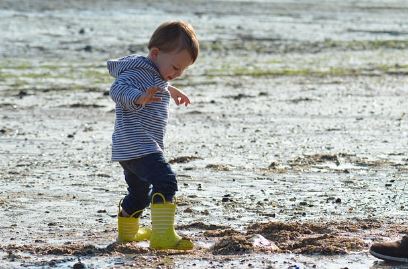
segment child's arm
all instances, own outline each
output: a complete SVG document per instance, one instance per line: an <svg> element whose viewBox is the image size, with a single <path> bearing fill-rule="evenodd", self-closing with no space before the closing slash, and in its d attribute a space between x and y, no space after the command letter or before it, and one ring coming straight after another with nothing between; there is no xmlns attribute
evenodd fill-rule
<svg viewBox="0 0 408 269"><path fill-rule="evenodd" d="M189 99L186 95L185 93L173 86L169 85L168 88L169 91L171 96L177 105L185 104L185 106L187 106L191 103Z"/></svg>
<svg viewBox="0 0 408 269"><path fill-rule="evenodd" d="M155 94L162 90L158 87L150 87L152 88L148 88L145 93L141 95L138 99L134 100L134 103L138 105L143 105L154 102L160 102L161 100L161 98L160 97L156 97Z"/></svg>
<svg viewBox="0 0 408 269"><path fill-rule="evenodd" d="M153 87L149 88L145 91L141 90L138 84L125 72L115 81L111 87L110 91L110 95L112 99L115 103L119 105L123 108L127 110L132 110L134 111L142 109L144 105L149 103L156 102L160 102L161 98L155 96L156 92L161 91L161 89L157 87Z"/></svg>

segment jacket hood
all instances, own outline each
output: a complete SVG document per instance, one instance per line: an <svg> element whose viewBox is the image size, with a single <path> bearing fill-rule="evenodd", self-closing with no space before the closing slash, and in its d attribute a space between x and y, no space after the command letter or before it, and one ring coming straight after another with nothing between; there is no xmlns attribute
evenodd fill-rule
<svg viewBox="0 0 408 269"><path fill-rule="evenodd" d="M148 58L143 56L135 55L131 55L121 58L113 60L109 60L107 63L107 67L110 75L116 78L122 73L129 70L141 68L142 69L146 69L156 73L160 78L160 74L155 64Z"/></svg>

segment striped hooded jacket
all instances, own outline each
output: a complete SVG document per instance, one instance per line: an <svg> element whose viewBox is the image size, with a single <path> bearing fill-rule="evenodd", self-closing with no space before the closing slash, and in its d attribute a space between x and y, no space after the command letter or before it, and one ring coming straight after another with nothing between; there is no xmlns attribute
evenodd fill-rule
<svg viewBox="0 0 408 269"><path fill-rule="evenodd" d="M170 95L168 89L168 82L162 79L156 66L150 59L142 56L130 55L119 59L107 61L107 65L110 75L116 78L110 89L110 96L116 104L115 111L116 115L114 131L112 137L112 161L123 161L138 158L148 154L160 152L164 151L164 139L169 112L169 105ZM154 86L159 87L163 90L155 95L161 98L160 102L147 104L143 106L134 103L147 89Z"/></svg>

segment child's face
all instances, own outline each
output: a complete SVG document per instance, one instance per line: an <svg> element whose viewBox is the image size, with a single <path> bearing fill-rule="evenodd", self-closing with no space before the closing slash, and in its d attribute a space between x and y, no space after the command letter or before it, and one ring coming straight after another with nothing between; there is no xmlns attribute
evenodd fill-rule
<svg viewBox="0 0 408 269"><path fill-rule="evenodd" d="M186 49L179 51L176 50L172 52L163 52L156 48L152 48L150 55L151 59L155 63L159 70L160 74L164 80L168 81L173 80L178 77L181 76L185 69L192 64L192 60L190 55Z"/></svg>

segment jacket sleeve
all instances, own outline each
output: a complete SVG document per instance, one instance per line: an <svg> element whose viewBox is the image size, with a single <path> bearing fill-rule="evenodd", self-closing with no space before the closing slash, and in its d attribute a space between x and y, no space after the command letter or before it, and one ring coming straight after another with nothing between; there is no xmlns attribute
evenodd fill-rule
<svg viewBox="0 0 408 269"><path fill-rule="evenodd" d="M135 77L137 77L137 73L132 72L132 73L127 72L123 72L116 80L112 85L109 92L112 99L117 105L121 106L124 110L135 111L141 110L143 107L143 105L139 105L134 103L139 97L143 95L144 91L141 87L140 84Z"/></svg>

